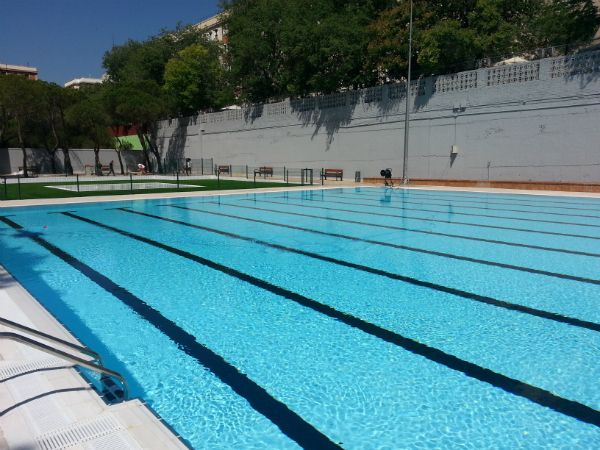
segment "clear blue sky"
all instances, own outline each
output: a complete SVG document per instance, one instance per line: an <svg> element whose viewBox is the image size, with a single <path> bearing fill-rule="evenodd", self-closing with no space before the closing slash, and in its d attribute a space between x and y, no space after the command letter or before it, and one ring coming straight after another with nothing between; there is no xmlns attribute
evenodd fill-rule
<svg viewBox="0 0 600 450"><path fill-rule="evenodd" d="M174 28L179 21L185 23L196 23L218 12L218 0L0 0L0 63L33 66L39 71L39 79L54 82L62 86L71 79L85 76L100 77L104 72L101 66L103 54L112 47L113 41L117 45L122 44L128 39L142 40L158 33L161 28Z"/></svg>

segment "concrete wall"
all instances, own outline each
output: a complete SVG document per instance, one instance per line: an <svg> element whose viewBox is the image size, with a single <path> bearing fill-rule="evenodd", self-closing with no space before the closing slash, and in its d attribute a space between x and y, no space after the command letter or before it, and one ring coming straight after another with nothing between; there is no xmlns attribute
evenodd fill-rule
<svg viewBox="0 0 600 450"><path fill-rule="evenodd" d="M600 182L600 51L566 57L545 59L533 62L430 78L412 84L410 100L411 113L408 175L413 178L476 179ZM405 110L404 83L304 100L261 105L250 108L160 122L157 127L163 157L213 158L216 164L251 165L344 169L346 178L352 178L355 171L361 171L363 177L376 176L382 168L391 167L395 176L402 174ZM458 155L451 155L452 145L458 146Z"/></svg>
<svg viewBox="0 0 600 450"><path fill-rule="evenodd" d="M0 174L9 174L18 172L18 167L23 166L23 154L21 149L17 148L12 148L8 149L0 149ZM26 149L27 152L28 166L37 166L40 173L47 174L52 174L52 164L50 156L45 149ZM69 153L72 165L75 173L85 173L85 165L95 165L95 157L93 149L71 149ZM124 167L127 172L127 166L134 167L137 163L142 162L142 156L140 151L122 151L121 153ZM112 159L115 161L115 172L120 172L120 168L117 154L114 149L101 149L99 153L100 161L103 165L108 165ZM61 150L58 150L55 155L54 160L57 173L64 173L63 154Z"/></svg>

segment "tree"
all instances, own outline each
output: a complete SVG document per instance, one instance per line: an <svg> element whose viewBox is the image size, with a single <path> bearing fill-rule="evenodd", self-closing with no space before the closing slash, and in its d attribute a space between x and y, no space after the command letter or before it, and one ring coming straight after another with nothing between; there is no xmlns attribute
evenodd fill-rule
<svg viewBox="0 0 600 450"><path fill-rule="evenodd" d="M108 86L103 101L103 105L109 116L109 123L132 125L135 129L142 146L145 165L150 168L149 151L154 154L159 173L163 173L161 159L156 140L156 131L153 123L164 117L169 110L169 99L164 96L160 87L154 81L139 81L137 82L129 82L115 83Z"/></svg>
<svg viewBox="0 0 600 450"><path fill-rule="evenodd" d="M551 46L576 42L592 38L600 26L600 17L598 9L592 0L581 1L575 0L553 0L544 4L542 8L542 13L535 24L541 39L541 44Z"/></svg>
<svg viewBox="0 0 600 450"><path fill-rule="evenodd" d="M485 57L498 56L548 45L553 45L591 38L600 25L600 20L591 0L441 0L436 2L416 1L414 14L413 67L427 75L434 73L447 65ZM407 71L409 0L400 0L397 5L383 13L367 30L371 41L367 60L369 66L377 68L383 75L398 78Z"/></svg>
<svg viewBox="0 0 600 450"><path fill-rule="evenodd" d="M104 109L98 94L91 96L79 103L75 104L69 108L66 114L67 120L82 131L86 137L92 141L94 147L95 161L96 166L100 164L99 151L103 144L110 145L111 138L108 132L108 127L110 124L110 118Z"/></svg>
<svg viewBox="0 0 600 450"><path fill-rule="evenodd" d="M178 57L169 60L166 65L164 78L165 82L163 89L175 99L178 111L185 113L191 113L214 106L221 106L224 102L224 94L219 83L223 78L224 72L220 62L211 56L208 50L197 44L193 44L187 48L179 52Z"/></svg>
<svg viewBox="0 0 600 450"><path fill-rule="evenodd" d="M113 131L115 134L113 141L113 145L117 154L121 170L121 175L125 175L124 167L122 159L121 151L126 150L132 150L134 145L130 142L125 141L121 141L116 135L116 130L117 131L119 127L112 127Z"/></svg>
<svg viewBox="0 0 600 450"><path fill-rule="evenodd" d="M162 29L157 36L152 36L142 42L130 39L124 44L120 46L115 46L104 54L102 66L107 70L107 74L110 80L117 83L122 82L153 81L161 87L165 84L164 75L166 66L169 60L176 58L179 52L195 44L206 48L213 60L217 61L222 52L222 45L216 41L211 41L206 38L203 30L191 25L182 26L180 22L174 30Z"/></svg>
<svg viewBox="0 0 600 450"><path fill-rule="evenodd" d="M230 70L231 84L240 88L240 100L260 101L273 96L299 96L311 91L332 92L342 87L368 85L376 82L376 75L364 64L369 42L365 32L366 28L383 11L396 2L388 0L357 0L353 2L329 0L305 0L293 1L271 0L223 0L221 6L226 11L225 22L228 32L228 50L225 60Z"/></svg>
<svg viewBox="0 0 600 450"><path fill-rule="evenodd" d="M25 177L28 177L27 160L27 155L25 143L28 122L38 109L40 104L41 90L39 83L26 77L15 75L0 75L0 90L2 90L1 98L7 115L12 117L15 121L17 138L23 153L23 172Z"/></svg>

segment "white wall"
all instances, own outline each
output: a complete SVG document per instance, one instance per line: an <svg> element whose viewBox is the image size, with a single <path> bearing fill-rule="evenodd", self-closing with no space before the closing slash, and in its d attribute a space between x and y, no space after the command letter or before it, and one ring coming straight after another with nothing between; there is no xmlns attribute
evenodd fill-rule
<svg viewBox="0 0 600 450"><path fill-rule="evenodd" d="M546 59L529 63L430 78L421 81L421 96L411 96L411 112L408 174L413 178L484 179L490 179L511 180L600 182L600 51L566 57ZM377 176L382 168L391 167L396 176L402 174L405 99L390 98L404 83L316 98L313 109L299 111L298 103L285 102L158 123L159 140L164 156L184 156L194 158L214 158L215 164L252 165L343 169L350 179L358 169L364 176ZM458 156L451 158L451 145L458 145Z"/></svg>

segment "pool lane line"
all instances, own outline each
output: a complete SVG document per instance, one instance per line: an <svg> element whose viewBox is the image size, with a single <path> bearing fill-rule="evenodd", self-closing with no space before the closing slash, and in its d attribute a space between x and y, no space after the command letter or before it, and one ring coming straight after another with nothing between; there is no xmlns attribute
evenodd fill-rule
<svg viewBox="0 0 600 450"><path fill-rule="evenodd" d="M600 225L574 223L568 222L561 222L545 220L531 219L512 217L488 215L483 214L465 213L452 211L450 214L457 215L492 218L507 220L516 220L520 221L546 223L573 226L600 228ZM385 206L378 204L371 205L354 203L348 203L358 205L389 209L395 209L413 211L420 211L429 213L444 214L449 214L449 211L439 211L428 209L420 209L409 207L410 208L386 205ZM377 202L381 200L381 196L379 199L362 196L362 199L369 201ZM333 197L335 198L350 199L346 196L332 195L328 194L329 198ZM285 196L274 196L270 198L290 198ZM303 200L301 197L291 199ZM339 194L351 195L351 193L342 193ZM403 202L403 200L398 197L399 202ZM449 208L450 205L443 205Z"/></svg>
<svg viewBox="0 0 600 450"><path fill-rule="evenodd" d="M511 206L519 206L535 208L549 208L566 210L587 211L593 212L596 211L600 211L600 209L592 209L561 206L554 206L535 204L506 203L499 203L492 201L485 201L465 200L460 200L457 198L453 198L449 199L442 197L430 196L426 194L409 192L406 196L398 197L394 197L399 200L405 198L409 198L416 196L418 201L422 197L431 200L438 200L452 202L456 201L457 202L498 205ZM530 212L537 213L534 210ZM594 207L598 205L590 205Z"/></svg>
<svg viewBox="0 0 600 450"><path fill-rule="evenodd" d="M264 388L239 371L222 357L197 341L196 337L186 331L136 296L73 256L38 236L28 235L29 238L78 271L109 293L120 300L140 316L178 345L179 349L193 358L201 365L208 369L235 392L248 401L253 408L272 422L287 436L305 449L340 449L340 447L280 401L271 396ZM0 220L16 230L23 230L22 226L0 215ZM79 218L71 213L64 213L70 217Z"/></svg>
<svg viewBox="0 0 600 450"><path fill-rule="evenodd" d="M412 202L402 198L396 196L395 200L401 201L403 203L410 204L438 206L447 207L451 206L457 208L474 209L490 211L504 211L529 214L534 214L541 215L539 214L552 215L574 217L579 217L596 219L600 219L598 215L594 216L571 214L554 213L546 212L535 212L529 211L517 210L498 208L489 208L470 206L443 204L419 202ZM342 192L339 194L350 195L357 195L360 197L367 198L373 196L370 194L362 195L359 193L346 193Z"/></svg>
<svg viewBox="0 0 600 450"><path fill-rule="evenodd" d="M459 239L516 247L525 248L544 251L571 254L580 256L600 258L600 254L548 247L516 243L504 241L480 238L450 234L409 228L386 225L382 225L329 217L316 216L312 215L253 207L246 206L227 203L218 203L219 205L237 208L245 208L274 213L279 214L289 215L339 222L365 226L417 233ZM249 199L247 201L279 204L285 206L287 203L272 202L260 200L253 200ZM312 208L319 209L329 209L331 208L309 206ZM203 202L205 203L218 204L215 202Z"/></svg>
<svg viewBox="0 0 600 450"><path fill-rule="evenodd" d="M184 207L176 205L167 204L155 206L164 206L199 212L202 213L226 217L269 225L279 227L287 228L322 235L378 245L442 257L514 270L575 281L592 284L600 285L600 280L593 279L529 268L502 263L461 256L429 250L378 241L339 234L326 232L295 226L275 223L261 220L197 209ZM228 206L233 206L229 204L222 204ZM238 206L242 208L247 208L249 207ZM208 203L217 203L215 202L205 202Z"/></svg>
<svg viewBox="0 0 600 450"><path fill-rule="evenodd" d="M584 404L558 396L548 391L506 376L464 360L435 348L378 326L319 302L252 276L215 262L142 236L138 235L80 216L70 213L64 215L114 232L129 238L142 242L203 265L294 302L392 344L456 371L460 372L471 378L481 381L560 413L590 424L600 427L600 412Z"/></svg>
<svg viewBox="0 0 600 450"><path fill-rule="evenodd" d="M600 324L529 307L449 287L386 271L329 257L315 253L271 243L257 239L243 236L228 232L190 223L123 208L111 208L111 209L139 215L193 228L260 245L313 258L319 260L396 280L417 286L426 288L486 304L550 320L557 322L595 331L600 332Z"/></svg>
<svg viewBox="0 0 600 450"><path fill-rule="evenodd" d="M553 232L536 230L525 229L506 227L490 225L435 219L415 217L401 215L387 214L364 211L348 210L336 208L321 208L335 211L348 212L356 214L362 214L380 216L385 217L407 219L425 222L434 222L476 227L496 229L531 233L553 235L564 237L572 237L586 239L600 240L600 237ZM306 201L358 206L364 206L374 208L379 206L359 203L347 202L343 202L326 199L320 200L314 199L292 198L278 196L273 198L285 198L294 201ZM270 202L285 205L290 205L302 207L312 207L312 206L286 202L286 203ZM266 200L240 199L244 201L254 201L267 202ZM412 212L415 209L407 209Z"/></svg>
<svg viewBox="0 0 600 450"><path fill-rule="evenodd" d="M298 207L320 209L331 211L347 212L355 214L361 214L404 219L415 220L423 222L438 222L456 225L463 225L477 227L500 229L514 231L520 231L532 233L539 233L555 235L566 237L574 237L600 240L600 237L595 237L549 232L522 229L487 225L483 225L432 219L419 218L389 214L351 210L319 206L307 205L295 203L289 203L289 200L296 201L321 201L312 199L288 199L288 202L279 202L268 200L240 199L240 201L256 202ZM455 235L417 230L410 228L399 228L402 230L432 234L439 234L444 236L476 240L480 239L466 236ZM503 243L507 245L513 245L520 246L526 244L508 243L503 241L487 240L484 242ZM323 203L344 204L351 204L353 203L339 202L328 200L323 200ZM570 252L569 250L555 249L552 251ZM548 248L533 246L533 248L545 250ZM385 225L380 225L373 224L374 226L389 227ZM355 204L369 207L371 205ZM584 256L594 256L586 254ZM333 220L342 220L340 219L330 219ZM600 255L595 256L600 257Z"/></svg>
<svg viewBox="0 0 600 450"><path fill-rule="evenodd" d="M545 202L549 196L532 194L512 194L514 195L529 196L529 198L522 198L516 199L504 198L501 196L506 194L490 193L482 193L482 195L489 195L495 197L499 200L518 201L539 202L539 204L549 203L558 204L583 205L584 206L598 206L598 204L591 203L578 202L556 201L552 200ZM427 192L434 192L434 195L440 195L439 191L428 190L418 191L411 189L409 195L427 196ZM444 191L444 193L453 198L466 198L481 199L481 196L468 196L454 195L456 191ZM578 199L587 198L594 200L598 203L600 198L596 197L574 197ZM532 199L531 196L535 196L535 199ZM526 207L531 205L522 205ZM566 198L562 196L558 198Z"/></svg>

